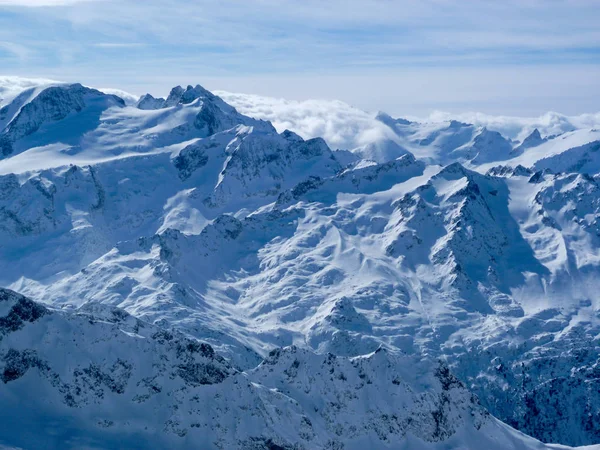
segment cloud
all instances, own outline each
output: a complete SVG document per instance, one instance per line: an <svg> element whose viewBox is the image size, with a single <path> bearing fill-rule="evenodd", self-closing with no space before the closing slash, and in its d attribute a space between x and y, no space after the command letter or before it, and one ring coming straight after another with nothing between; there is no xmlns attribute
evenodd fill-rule
<svg viewBox="0 0 600 450"><path fill-rule="evenodd" d="M306 138L323 137L332 148L351 149L386 139L395 140L395 136L389 127L375 119L376 114L363 111L340 101L316 100L296 101L252 95L216 91L215 93L234 106L242 113L253 117L271 121L279 132L289 129ZM498 131L509 138L522 140L536 128L545 136L554 135L581 128L600 128L600 113L569 116L553 112L549 112L535 117L497 116L475 112L453 113L437 111L428 116L410 118L423 123L439 123L457 120Z"/></svg>
<svg viewBox="0 0 600 450"><path fill-rule="evenodd" d="M31 50L27 47L23 45L14 42L4 41L0 41L0 50L3 50L23 61L28 59L32 54Z"/></svg>
<svg viewBox="0 0 600 450"><path fill-rule="evenodd" d="M234 106L243 114L253 117L271 121L279 132L289 129L306 138L323 137L333 149L352 149L376 140L388 138L394 140L394 135L389 128L375 119L374 115L353 107L341 101L329 100L312 100L298 101L244 94L236 94L223 91L215 91L215 93Z"/></svg>
<svg viewBox="0 0 600 450"><path fill-rule="evenodd" d="M120 89L110 88L98 88L98 90L107 94L115 95L121 98L125 101L126 105L132 105L136 104L139 99L139 96L127 92Z"/></svg>
<svg viewBox="0 0 600 450"><path fill-rule="evenodd" d="M64 7L41 11L45 20L68 22L74 27L81 27L79 35L85 39L87 34L100 34L107 37L126 34L165 45L164 52L178 50L167 46L182 45L181 51L194 49L202 51L219 48L232 53L226 63L231 64L240 59L243 65L251 56L259 67L297 68L308 61L317 61L321 67L359 66L363 64L397 65L420 60L429 63L446 60L463 61L476 55L480 61L516 61L537 56L561 58L559 51L597 49L599 40L597 25L600 13L594 2L582 0L575 2L551 2L507 0L498 4L489 1L451 2L440 0L330 0L326 2L311 0L250 0L242 3L237 0L202 0L191 4L182 0L161 1L105 0L0 0L0 4L28 6L70 6L66 12ZM591 55L577 55L580 61Z"/></svg>
<svg viewBox="0 0 600 450"><path fill-rule="evenodd" d="M13 99L21 92L30 88L43 86L47 85L58 84L59 82L53 80L38 78L34 79L30 78L24 78L13 76L0 76L0 107L2 107Z"/></svg>

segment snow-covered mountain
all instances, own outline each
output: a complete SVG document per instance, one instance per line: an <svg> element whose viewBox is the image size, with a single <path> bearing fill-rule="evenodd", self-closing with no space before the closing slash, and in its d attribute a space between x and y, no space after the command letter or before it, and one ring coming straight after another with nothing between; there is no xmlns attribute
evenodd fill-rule
<svg viewBox="0 0 600 450"><path fill-rule="evenodd" d="M441 448L485 445L493 450L550 448L513 430L488 414L444 364L434 365L418 357L393 355L381 348L370 354L352 358L317 354L295 347L274 350L254 369L244 372L235 369L208 345L137 319L119 309L90 304L70 313L46 307L11 291L0 288L0 368L2 409L0 425L2 441L25 448L231 448L257 449L338 448Z"/></svg>
<svg viewBox="0 0 600 450"><path fill-rule="evenodd" d="M200 86L174 87L166 99L145 95L136 103L78 84L40 83L12 89L0 110L0 285L22 294L0 290L0 395L7 406L0 443L27 448L69 442L70 447L114 447L117 440L135 446L222 448L556 448L533 439L575 446L600 443L600 380L599 213L600 131L579 127L555 136L530 131L522 142L485 126L453 121L434 123L395 119L382 113L373 119L380 131L353 148L333 149L321 138L304 139L293 130L278 130L269 122L247 116ZM43 426L39 434L23 433L17 422L30 429Z"/></svg>

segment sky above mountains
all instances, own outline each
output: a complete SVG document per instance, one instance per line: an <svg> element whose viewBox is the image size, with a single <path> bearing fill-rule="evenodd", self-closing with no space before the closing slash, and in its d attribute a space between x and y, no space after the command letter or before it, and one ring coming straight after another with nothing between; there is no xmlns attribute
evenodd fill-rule
<svg viewBox="0 0 600 450"><path fill-rule="evenodd" d="M175 84L201 83L208 88L296 99L336 98L368 110L382 109L397 115L426 115L437 109L452 112L479 111L491 114L538 115L546 111L578 114L600 110L600 28L600 9L596 0L509 0L504 2L431 0L411 1L371 0L335 0L323 1L262 0L140 1L118 0L0 0L0 66L3 75L37 76L84 83L100 87L118 87L139 94L150 92L162 96Z"/></svg>

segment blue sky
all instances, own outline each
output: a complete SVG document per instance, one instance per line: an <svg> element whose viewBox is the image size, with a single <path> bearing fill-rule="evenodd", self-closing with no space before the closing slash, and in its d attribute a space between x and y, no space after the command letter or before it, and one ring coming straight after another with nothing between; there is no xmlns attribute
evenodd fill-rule
<svg viewBox="0 0 600 450"><path fill-rule="evenodd" d="M0 0L0 75L32 76L79 82L100 87L117 87L140 95L147 91L163 95L175 84L202 84L208 88L300 99L311 98L336 98L369 110L381 109L397 114L426 114L436 109L454 112L479 111L495 114L531 115L553 110L568 114L599 111L600 105L600 3L596 0L530 0L476 1L425 0L415 1L387 0L206 0L195 1L63 0Z"/></svg>

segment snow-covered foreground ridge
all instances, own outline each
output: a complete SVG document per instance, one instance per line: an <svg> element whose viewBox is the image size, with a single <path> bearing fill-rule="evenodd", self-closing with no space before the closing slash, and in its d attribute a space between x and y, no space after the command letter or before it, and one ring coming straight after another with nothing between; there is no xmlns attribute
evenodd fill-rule
<svg viewBox="0 0 600 450"><path fill-rule="evenodd" d="M116 308L91 303L72 313L51 309L8 290L0 289L0 307L4 316L0 318L0 378L5 386L0 390L3 440L30 448L242 448L247 449L348 448L443 448L546 449L552 448L519 433L489 415L444 364L434 365L417 357L393 355L381 348L370 354L352 358L320 355L294 347L273 350L257 368L244 372L237 371L208 345L139 320Z"/></svg>
<svg viewBox="0 0 600 450"><path fill-rule="evenodd" d="M519 142L484 127L460 122L419 123L380 114L374 119L381 131L354 148L332 149L321 138L304 139L292 131L278 132L270 122L248 117L202 87L174 88L166 100L146 95L137 102L80 85L40 80L6 89L0 115L0 285L22 294L0 290L0 394L4 411L0 426L0 445L110 448L127 441L127 447L264 448L449 448L532 449L557 448L527 437L574 446L600 443L599 298L600 131L574 127L555 136L533 131Z"/></svg>

